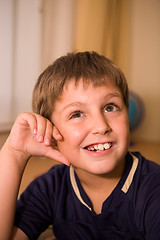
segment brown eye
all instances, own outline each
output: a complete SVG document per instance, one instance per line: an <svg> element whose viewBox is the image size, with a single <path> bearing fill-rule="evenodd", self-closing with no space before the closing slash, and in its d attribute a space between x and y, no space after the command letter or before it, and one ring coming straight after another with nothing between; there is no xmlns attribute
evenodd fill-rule
<svg viewBox="0 0 160 240"><path fill-rule="evenodd" d="M109 104L111 105L107 105L104 109L104 112L111 112L119 110L118 109L118 107L112 104Z"/></svg>
<svg viewBox="0 0 160 240"><path fill-rule="evenodd" d="M83 113L79 111L74 112L71 116L70 119L82 117L83 115Z"/></svg>

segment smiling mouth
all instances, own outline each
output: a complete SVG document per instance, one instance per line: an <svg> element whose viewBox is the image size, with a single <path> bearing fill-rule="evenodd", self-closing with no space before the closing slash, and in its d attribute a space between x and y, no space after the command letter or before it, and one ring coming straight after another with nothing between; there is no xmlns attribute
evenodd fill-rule
<svg viewBox="0 0 160 240"><path fill-rule="evenodd" d="M112 146L112 145L110 142L108 143L101 144L91 145L84 148L87 149L89 151L99 152L104 151L111 148Z"/></svg>

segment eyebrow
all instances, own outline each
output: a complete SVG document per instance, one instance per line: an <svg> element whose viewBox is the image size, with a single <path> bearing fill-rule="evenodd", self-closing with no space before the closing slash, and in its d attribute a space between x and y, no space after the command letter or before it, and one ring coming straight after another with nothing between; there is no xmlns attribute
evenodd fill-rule
<svg viewBox="0 0 160 240"><path fill-rule="evenodd" d="M103 97L106 98L104 97L108 98L111 98L116 97L121 98L122 97L121 93L117 92L113 92L115 93L110 93Z"/></svg>
<svg viewBox="0 0 160 240"><path fill-rule="evenodd" d="M110 93L104 96L104 97L102 98L107 100L108 98L108 100L114 98L122 98L122 95L120 93L116 92L112 93ZM84 105L87 103L76 101L78 102L74 102L70 103L63 108L64 110L68 108L69 107L79 107L80 105Z"/></svg>
<svg viewBox="0 0 160 240"><path fill-rule="evenodd" d="M86 104L82 102L74 102L72 103L71 103L65 106L64 109L68 108L69 107L77 107L81 105L82 105Z"/></svg>

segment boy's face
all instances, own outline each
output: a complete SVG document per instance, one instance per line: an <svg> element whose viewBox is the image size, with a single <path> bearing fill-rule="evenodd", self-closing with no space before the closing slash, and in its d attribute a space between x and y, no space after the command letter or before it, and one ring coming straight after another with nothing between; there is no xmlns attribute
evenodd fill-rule
<svg viewBox="0 0 160 240"><path fill-rule="evenodd" d="M102 86L94 87L91 83L85 88L81 79L76 86L74 81L72 81L64 88L62 98L56 101L55 105L55 109L52 116L52 121L62 136L62 140L57 143L60 151L69 161L75 168L95 174L99 174L114 173L121 162L123 163L128 148L129 140L129 129L128 114L121 92L116 86L109 83Z"/></svg>

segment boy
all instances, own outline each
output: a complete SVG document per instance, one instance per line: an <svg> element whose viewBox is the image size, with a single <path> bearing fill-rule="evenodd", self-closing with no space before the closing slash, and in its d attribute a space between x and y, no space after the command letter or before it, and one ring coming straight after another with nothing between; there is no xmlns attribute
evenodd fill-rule
<svg viewBox="0 0 160 240"><path fill-rule="evenodd" d="M80 53L69 54L58 59L41 74L35 86L33 94L33 107L34 113L23 113L19 115L6 142L3 147L0 154L0 206L1 210L0 240L15 239L37 239L40 233L52 224L54 233L57 239L61 240L91 240L99 240L139 239L156 240L160 239L160 167L155 163L148 161L138 153L128 153L129 139L128 106L128 87L124 76L120 69L108 59L94 52L84 52ZM16 205L16 200L21 177L28 160L33 155L40 155L53 158L64 164L54 166L50 171L33 181L21 196ZM56 143L59 151L54 149Z"/></svg>

